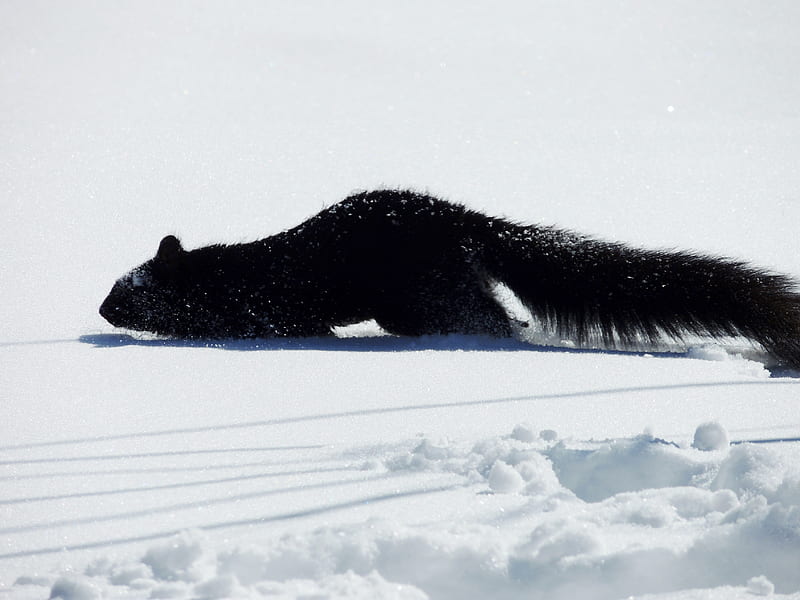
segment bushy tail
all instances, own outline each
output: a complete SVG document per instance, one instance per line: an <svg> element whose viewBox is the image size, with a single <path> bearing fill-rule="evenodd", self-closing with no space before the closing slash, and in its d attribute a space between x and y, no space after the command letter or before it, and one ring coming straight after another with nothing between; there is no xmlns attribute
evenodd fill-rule
<svg viewBox="0 0 800 600"><path fill-rule="evenodd" d="M506 284L532 313L560 335L585 343L589 339L600 337L608 345L633 343L644 338L652 343L666 336L679 339L687 333L714 336L743 336L759 343L786 366L800 369L800 294L794 291L795 283L786 276L765 272L741 262L686 252L642 250L615 243L607 243L553 228L517 225L495 219L490 226L493 243L487 239L487 263L491 276Z"/></svg>

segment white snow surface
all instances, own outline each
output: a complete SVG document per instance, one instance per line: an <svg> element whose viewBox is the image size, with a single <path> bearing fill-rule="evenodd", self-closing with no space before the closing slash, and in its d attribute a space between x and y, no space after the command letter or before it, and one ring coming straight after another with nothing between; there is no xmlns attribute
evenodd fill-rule
<svg viewBox="0 0 800 600"><path fill-rule="evenodd" d="M357 189L410 186L520 221L554 224L639 245L683 248L732 256L799 278L800 168L800 3L790 0L633 1L387 2L72 1L6 0L0 4L0 259L0 599L201 598L603 599L700 600L800 597L800 389L796 373L772 369L761 353L737 341L621 352L572 348L569 340L500 341L460 336L411 340L382 336L369 324L343 330L339 340L186 343L115 331L96 312L115 279L153 254L161 237L173 232L187 247L257 239L295 224Z"/></svg>

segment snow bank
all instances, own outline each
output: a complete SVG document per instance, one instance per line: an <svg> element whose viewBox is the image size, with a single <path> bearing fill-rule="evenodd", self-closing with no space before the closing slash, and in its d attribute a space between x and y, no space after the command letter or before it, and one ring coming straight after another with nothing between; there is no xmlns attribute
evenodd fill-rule
<svg viewBox="0 0 800 600"><path fill-rule="evenodd" d="M716 422L699 425L692 447L683 447L647 434L633 438L584 443L560 439L555 432L518 424L509 435L469 443L423 439L404 452L391 452L364 467L394 473L447 473L459 476L462 485L439 507L451 517L432 521L427 513L413 525L382 517L362 523L324 527L245 544L222 543L209 532L192 530L156 544L127 563L98 558L80 574L58 574L55 579L19 578L16 588L23 593L51 586L50 597L74 600L131 595L152 598L460 598L615 598L647 594L646 598L747 597L800 592L800 473L797 464L770 446L749 444L729 445L727 431Z"/></svg>

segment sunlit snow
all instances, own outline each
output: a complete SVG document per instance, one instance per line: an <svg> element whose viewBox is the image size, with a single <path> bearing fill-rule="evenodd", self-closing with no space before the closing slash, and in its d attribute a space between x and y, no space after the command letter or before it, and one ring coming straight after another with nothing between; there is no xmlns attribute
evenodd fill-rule
<svg viewBox="0 0 800 600"><path fill-rule="evenodd" d="M253 240L291 227L356 190L412 187L491 214L647 247L688 249L740 259L799 278L800 4L794 1L622 2L331 2L11 1L0 3L0 213L4 227L0 249L0 596L18 599L176 598L593 599L701 600L800 597L800 390L797 373L774 368L760 350L733 340L693 340L656 348L579 348L527 319L511 297L506 302L520 325L519 341L462 336L408 339L385 336L373 322L343 328L332 339L188 342L115 330L96 313L116 278L152 256L164 235L177 234L187 247Z"/></svg>

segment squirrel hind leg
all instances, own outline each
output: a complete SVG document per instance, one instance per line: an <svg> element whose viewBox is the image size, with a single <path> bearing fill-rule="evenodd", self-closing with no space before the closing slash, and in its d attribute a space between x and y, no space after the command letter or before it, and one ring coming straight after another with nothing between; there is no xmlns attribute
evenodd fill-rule
<svg viewBox="0 0 800 600"><path fill-rule="evenodd" d="M413 293L405 293L382 306L375 318L379 325L389 333L408 336L453 334L484 335L501 338L512 338L513 332L510 320L504 309L490 293L481 286L471 286L467 288L450 289L443 295L440 290L421 289Z"/></svg>

